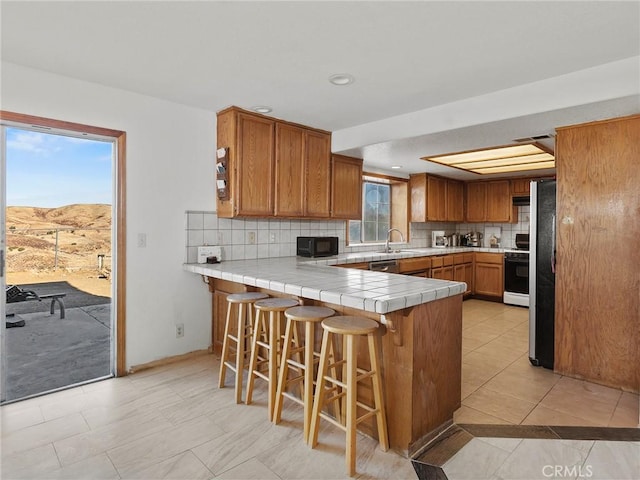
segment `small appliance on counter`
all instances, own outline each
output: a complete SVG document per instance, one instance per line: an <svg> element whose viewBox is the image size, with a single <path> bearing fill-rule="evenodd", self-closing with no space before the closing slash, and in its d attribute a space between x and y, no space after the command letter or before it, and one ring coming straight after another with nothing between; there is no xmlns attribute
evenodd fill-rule
<svg viewBox="0 0 640 480"><path fill-rule="evenodd" d="M448 245L452 247L457 247L461 246L461 240L462 236L456 233L454 233L448 236Z"/></svg>
<svg viewBox="0 0 640 480"><path fill-rule="evenodd" d="M297 237L297 249L296 251L298 256L307 257L322 257L338 255L338 237Z"/></svg>
<svg viewBox="0 0 640 480"><path fill-rule="evenodd" d="M500 248L501 231L501 227L485 227L484 237L487 242L487 246L491 248Z"/></svg>
<svg viewBox="0 0 640 480"><path fill-rule="evenodd" d="M482 242L483 234L480 232L470 232L466 234L467 242L467 246L476 247L480 247L482 246Z"/></svg>
<svg viewBox="0 0 640 480"><path fill-rule="evenodd" d="M206 263L220 263L222 260L222 246L199 246L197 256L197 263L203 264Z"/></svg>
<svg viewBox="0 0 640 480"><path fill-rule="evenodd" d="M530 234L526 233L528 234L516 234L515 237L515 245L517 250L524 250L528 251L529 250L530 240Z"/></svg>
<svg viewBox="0 0 640 480"><path fill-rule="evenodd" d="M444 231L432 231L432 245L430 245L434 248L444 248L448 246L448 239Z"/></svg>

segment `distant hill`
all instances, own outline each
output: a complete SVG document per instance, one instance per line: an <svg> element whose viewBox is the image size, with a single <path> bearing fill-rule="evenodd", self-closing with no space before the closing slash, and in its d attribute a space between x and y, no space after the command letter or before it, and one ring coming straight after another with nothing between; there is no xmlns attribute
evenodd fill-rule
<svg viewBox="0 0 640 480"><path fill-rule="evenodd" d="M98 270L98 255L104 255L105 261L102 273L109 274L111 258L111 205L99 204L76 204L53 208L10 206L6 210L7 254L7 273L18 272L52 270L56 264L56 237L57 239L57 268L71 270Z"/></svg>
<svg viewBox="0 0 640 480"><path fill-rule="evenodd" d="M8 229L42 228L63 228L67 227L84 228L111 228L111 205L99 204L73 204L55 208L47 208L20 206L11 206L6 208L6 225Z"/></svg>

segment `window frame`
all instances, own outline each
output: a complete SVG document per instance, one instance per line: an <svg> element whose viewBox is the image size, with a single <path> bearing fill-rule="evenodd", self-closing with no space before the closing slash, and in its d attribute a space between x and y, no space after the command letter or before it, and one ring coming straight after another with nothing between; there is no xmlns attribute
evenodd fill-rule
<svg viewBox="0 0 640 480"><path fill-rule="evenodd" d="M384 240L362 242L362 225L364 222L364 211L366 207L365 196L365 183L372 183L390 185L390 195L389 199L390 205L389 224L389 228L397 228L402 231L406 242L410 242L409 213L409 179L381 174L368 172L363 172L362 179L362 199L363 197L361 217L359 220L346 220L345 229L346 246L356 247L357 246L372 246L384 244ZM350 222L357 221L361 223L361 233L360 238L357 243L352 240L350 234ZM404 200L398 201L397 196Z"/></svg>

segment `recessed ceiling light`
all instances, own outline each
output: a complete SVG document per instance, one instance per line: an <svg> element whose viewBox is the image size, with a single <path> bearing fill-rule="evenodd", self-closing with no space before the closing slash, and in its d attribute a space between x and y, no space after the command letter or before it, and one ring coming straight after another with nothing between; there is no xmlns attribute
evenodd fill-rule
<svg viewBox="0 0 640 480"><path fill-rule="evenodd" d="M341 73L343 74L335 74L329 77L329 81L334 85L343 86L351 84L355 81L354 77L352 75L345 73Z"/></svg>
<svg viewBox="0 0 640 480"><path fill-rule="evenodd" d="M268 106L255 106L251 108L254 111L258 113L264 114L269 113L272 111L272 108Z"/></svg>
<svg viewBox="0 0 640 480"><path fill-rule="evenodd" d="M551 168L555 168L555 159L553 153L542 144L532 143L484 149L430 157L422 157L422 159L443 165L468 171L479 174L501 173Z"/></svg>
<svg viewBox="0 0 640 480"><path fill-rule="evenodd" d="M400 169L403 167L399 165L394 165L390 167L392 168L390 169Z"/></svg>

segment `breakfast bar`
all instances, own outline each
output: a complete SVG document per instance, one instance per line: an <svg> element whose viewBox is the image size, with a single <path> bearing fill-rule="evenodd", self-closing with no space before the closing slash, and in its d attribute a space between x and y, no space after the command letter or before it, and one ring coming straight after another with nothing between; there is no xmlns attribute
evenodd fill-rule
<svg viewBox="0 0 640 480"><path fill-rule="evenodd" d="M434 436L452 423L454 412L461 404L462 298L466 287L465 283L330 266L328 262L290 257L261 259L230 261L217 264L185 264L185 270L202 275L206 280L213 295L212 322L212 349L218 352L224 320L226 294L251 291L263 292L273 296L297 298L302 305L321 305L330 307L341 315L356 315L371 318L385 326L382 342L383 379L390 447L406 456L412 455ZM373 437L377 435L374 419L361 423L359 429ZM370 392L358 392L366 397Z"/></svg>

